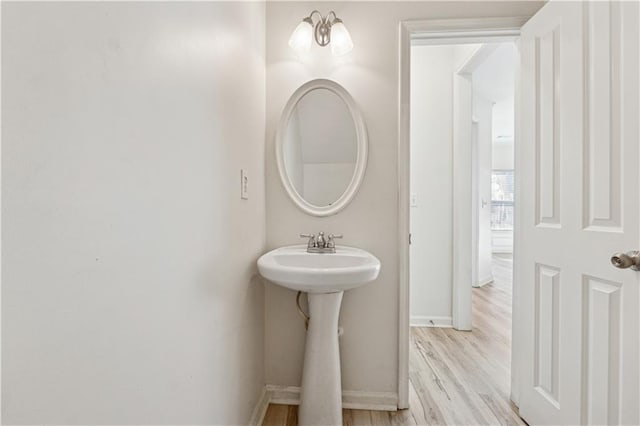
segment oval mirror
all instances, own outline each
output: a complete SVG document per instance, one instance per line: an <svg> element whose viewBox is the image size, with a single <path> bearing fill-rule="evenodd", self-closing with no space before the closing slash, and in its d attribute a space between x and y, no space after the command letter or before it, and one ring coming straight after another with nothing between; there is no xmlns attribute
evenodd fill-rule
<svg viewBox="0 0 640 426"><path fill-rule="evenodd" d="M276 156L281 179L287 192L296 205L306 213L317 216L327 216L339 212L353 199L363 179L367 161L367 137L364 122L350 94L340 85L330 80L318 79L304 84L292 95L284 109L276 135Z"/></svg>

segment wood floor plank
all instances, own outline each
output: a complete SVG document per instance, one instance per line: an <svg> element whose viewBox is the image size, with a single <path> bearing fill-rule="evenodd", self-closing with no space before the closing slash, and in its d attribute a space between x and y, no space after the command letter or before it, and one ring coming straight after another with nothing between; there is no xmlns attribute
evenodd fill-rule
<svg viewBox="0 0 640 426"><path fill-rule="evenodd" d="M440 404L440 408L444 415L448 419L447 423L466 424L474 420L480 423L486 423L484 416L478 411L478 405L473 400L468 388L465 384L463 374L451 363L447 359L451 355L447 352L443 351L443 347L438 346L435 341L428 341L424 344L428 348L426 352L429 361L429 366L435 371L438 376L438 385L442 387L447 397L447 401Z"/></svg>
<svg viewBox="0 0 640 426"><path fill-rule="evenodd" d="M351 410L351 414L353 421L353 426L361 426L374 425L372 417L372 411L364 410L357 410L353 409L355 410Z"/></svg>
<svg viewBox="0 0 640 426"><path fill-rule="evenodd" d="M409 403L412 408L413 406L415 410L405 409L390 413L391 422L393 426L408 426L429 425L424 415L424 407L420 402L415 391L413 384L410 381L409 390ZM417 414L420 420L419 422L416 416Z"/></svg>
<svg viewBox="0 0 640 426"><path fill-rule="evenodd" d="M508 371L504 371L496 370L496 366L490 361L482 358L480 354L475 353L466 346L464 351L459 357L461 365L467 365L464 367L467 387L473 390L477 402L483 405L484 410L490 411L492 419L490 423L501 423L500 418L497 414L501 413L505 410L511 410L511 404L508 396L509 392L510 381L508 378ZM487 395L491 396L492 405L488 405ZM484 368L478 368L473 364L482 363Z"/></svg>
<svg viewBox="0 0 640 426"><path fill-rule="evenodd" d="M410 381L409 400L410 409L405 411L409 411L414 422L418 425L425 425L446 424L437 406L431 397L430 399L427 392L418 392L416 388L421 386L415 379Z"/></svg>
<svg viewBox="0 0 640 426"><path fill-rule="evenodd" d="M473 290L472 317L473 331L469 332L443 328L413 327L410 334L410 375L409 409L389 412L343 409L343 424L351 426L370 425L409 426L483 424L524 425L509 397L510 389L512 290L511 278L513 264L510 255L494 255L493 268L494 282ZM297 422L297 406L272 405L268 408L263 425L270 426L295 426Z"/></svg>
<svg viewBox="0 0 640 426"><path fill-rule="evenodd" d="M297 406L288 406L288 409L286 421L286 426L297 426L298 422L297 414L298 414Z"/></svg>
<svg viewBox="0 0 640 426"><path fill-rule="evenodd" d="M353 426L354 424L353 418L352 415L352 410L347 409L343 409L343 425L346 426Z"/></svg>
<svg viewBox="0 0 640 426"><path fill-rule="evenodd" d="M373 425L386 426L391 426L392 424L390 414L390 412L382 411L371 411L370 413L371 417L371 421Z"/></svg>
<svg viewBox="0 0 640 426"><path fill-rule="evenodd" d="M289 411L289 406L285 405L277 404L270 404L269 406L262 425L277 426L285 426L287 419L287 415Z"/></svg>
<svg viewBox="0 0 640 426"><path fill-rule="evenodd" d="M462 351L453 351L445 345L450 344L448 333L451 329L434 329L423 330L423 338L427 340L434 335L439 338L431 340L427 343L431 348L432 353L437 354L434 359L441 368L445 379L450 383L449 392L451 397L448 406L459 415L466 415L463 419L454 423L458 424L465 423L488 424L498 422L492 413L486 406L477 393L478 388L484 389L484 384L473 372L474 365Z"/></svg>
<svg viewBox="0 0 640 426"><path fill-rule="evenodd" d="M390 412L390 418L392 426L418 426L427 425L427 423L417 423L413 415L409 409L405 409L403 410L399 410L395 412Z"/></svg>
<svg viewBox="0 0 640 426"><path fill-rule="evenodd" d="M481 395L487 406L489 408L493 411L495 416L499 421L500 425L520 425L524 424L523 422L516 413L512 404L510 401L506 404L500 402L502 401L496 401L492 395L483 394L485 395Z"/></svg>
<svg viewBox="0 0 640 426"><path fill-rule="evenodd" d="M443 412L440 407L448 407L448 397L443 388L438 385L435 377L428 377L415 371L410 371L410 379L415 389L415 399L418 403L410 402L411 409L419 425L420 424L436 424L459 423L461 420L457 413Z"/></svg>

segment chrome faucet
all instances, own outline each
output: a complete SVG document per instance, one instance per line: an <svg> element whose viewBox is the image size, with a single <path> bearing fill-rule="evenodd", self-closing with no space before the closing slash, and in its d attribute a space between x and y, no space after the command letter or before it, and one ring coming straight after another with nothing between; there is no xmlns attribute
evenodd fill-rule
<svg viewBox="0 0 640 426"><path fill-rule="evenodd" d="M308 238L307 251L309 253L336 253L335 239L340 239L344 236L340 235L330 234L325 238L324 232L319 232L317 236L313 234L300 234L300 238Z"/></svg>

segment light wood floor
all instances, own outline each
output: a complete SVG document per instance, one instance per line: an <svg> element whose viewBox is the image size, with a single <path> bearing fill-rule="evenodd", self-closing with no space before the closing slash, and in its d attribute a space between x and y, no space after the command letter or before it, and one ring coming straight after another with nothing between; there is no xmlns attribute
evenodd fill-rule
<svg viewBox="0 0 640 426"><path fill-rule="evenodd" d="M524 424L517 414L517 408L509 401L510 375L511 312L511 292L512 261L510 255L495 255L493 265L494 282L473 290L473 332L465 332L442 328L413 327L411 331L410 373L410 409L392 412L343 409L343 425L421 425ZM297 406L270 404L263 426L297 425Z"/></svg>

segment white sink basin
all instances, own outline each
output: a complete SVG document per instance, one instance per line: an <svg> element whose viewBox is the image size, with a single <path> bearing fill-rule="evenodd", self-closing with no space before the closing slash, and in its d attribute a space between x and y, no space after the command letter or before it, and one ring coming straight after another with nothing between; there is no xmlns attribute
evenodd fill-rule
<svg viewBox="0 0 640 426"><path fill-rule="evenodd" d="M262 276L283 287L308 293L309 315L308 331L306 341L298 422L299 426L342 425L342 397L338 329L339 312L344 291L363 285L376 279L379 273L381 264L375 256L361 249L339 246L334 253L308 253L306 244L279 248L264 254L258 261L258 268Z"/></svg>
<svg viewBox="0 0 640 426"><path fill-rule="evenodd" d="M348 290L363 285L376 279L380 270L380 261L373 255L362 249L341 246L336 248L336 253L327 253L323 254L306 252L306 245L280 247L261 256L258 262L258 268L262 276L279 285L295 290L311 293L328 293Z"/></svg>

